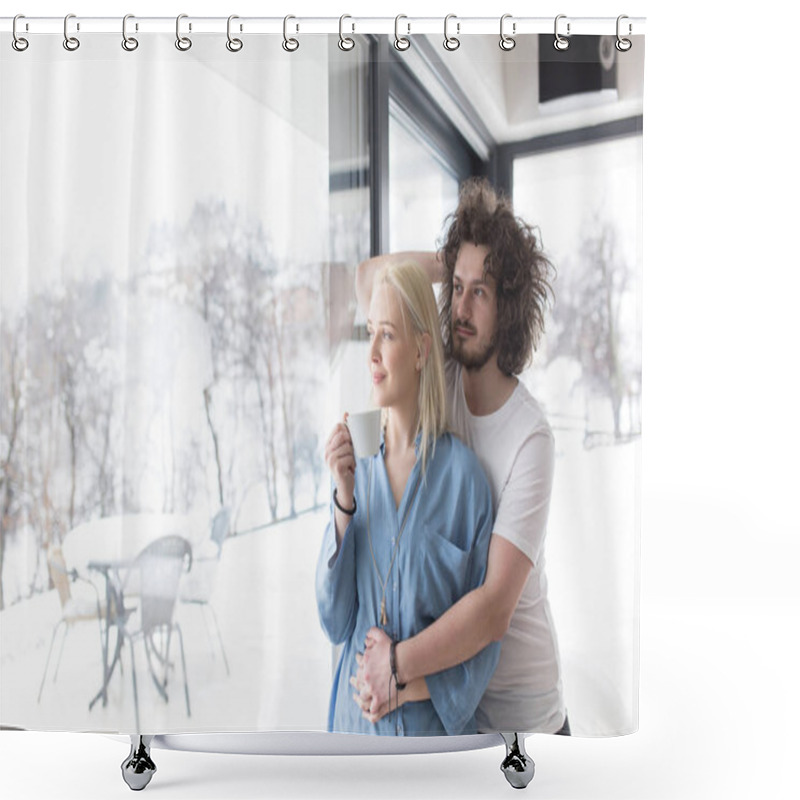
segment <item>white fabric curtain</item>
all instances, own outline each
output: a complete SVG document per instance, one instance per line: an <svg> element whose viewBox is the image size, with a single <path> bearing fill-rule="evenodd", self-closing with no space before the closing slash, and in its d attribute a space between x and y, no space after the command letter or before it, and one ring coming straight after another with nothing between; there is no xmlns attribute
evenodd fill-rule
<svg viewBox="0 0 800 800"><path fill-rule="evenodd" d="M221 636L207 603L178 602L189 676L187 708L177 639L170 648L169 703L161 702L148 675L146 650L135 640L141 730L324 728L331 653L316 623L313 588L291 565L312 568L322 525L313 509L321 497L321 405L328 364L325 295L328 264L328 39L314 36L296 53L286 53L273 41L249 41L243 53L229 54L219 40L197 39L189 52L179 52L167 34L146 37L136 53L123 52L117 37L98 37L69 54L56 36L39 38L26 54L2 48L2 281L4 466L2 680L3 724L27 727L117 731L135 730L128 642L103 698L89 711L89 701L103 683L102 628L98 625L93 582L105 606L104 574L88 562L132 557L156 535L181 534L193 547L194 563L186 577L200 597L213 602ZM210 532L220 510L230 515L222 559ZM37 694L52 631L61 618L40 700ZM233 535L273 525L270 535ZM304 658L302 686L291 662ZM52 679L64 635L57 680Z"/></svg>
<svg viewBox="0 0 800 800"><path fill-rule="evenodd" d="M364 315L353 294L355 267L377 249L436 249L457 201L458 183L473 172L506 175L517 214L536 227L557 272L544 341L520 380L541 404L555 435L555 474L536 611L558 640L560 686L573 734L597 736L632 732L638 724L638 568L641 363L641 148L643 36L632 52L616 55L610 35L585 50L603 80L602 88L564 91L551 38L522 37L512 53L499 50L496 36L467 36L456 53L445 52L439 36L418 37L411 55L398 57L385 36L375 50L360 36L353 52L340 52L336 36L305 35L297 52L286 53L275 36L249 36L241 53L228 53L222 36L197 36L188 52L178 52L172 34L147 34L133 54L121 49L119 35L86 37L76 52L65 52L60 35L38 35L24 54L2 48L0 303L1 322L2 594L0 648L2 724L26 728L134 732L325 730L335 658L318 621L313 574L330 506L330 479L321 450L333 422L367 405L370 382ZM154 636L144 635L149 580L175 553L143 558L151 542L175 535L191 547L172 597L155 597L152 614L174 599L173 624Z"/></svg>

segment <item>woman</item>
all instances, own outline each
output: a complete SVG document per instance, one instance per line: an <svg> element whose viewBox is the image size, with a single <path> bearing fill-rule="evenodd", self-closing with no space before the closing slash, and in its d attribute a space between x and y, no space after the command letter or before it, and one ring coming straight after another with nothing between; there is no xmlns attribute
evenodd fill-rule
<svg viewBox="0 0 800 800"><path fill-rule="evenodd" d="M333 684L328 725L330 731L392 735L466 734L476 732L474 714L499 658L499 644L490 645L464 663L403 687L392 686L393 711L374 723L365 719L351 696L351 681L358 669L357 658L369 629L378 624L394 642L402 640L425 628L465 594L480 585L484 577L493 517L490 487L473 453L447 430L443 349L435 300L430 281L419 266L406 264L387 268L376 279L368 314L369 356L374 402L385 411L381 447L375 456L356 460L346 424L336 425L326 445L326 460L335 484L331 519L326 529L317 569L317 598L321 624L331 642L343 645Z"/></svg>

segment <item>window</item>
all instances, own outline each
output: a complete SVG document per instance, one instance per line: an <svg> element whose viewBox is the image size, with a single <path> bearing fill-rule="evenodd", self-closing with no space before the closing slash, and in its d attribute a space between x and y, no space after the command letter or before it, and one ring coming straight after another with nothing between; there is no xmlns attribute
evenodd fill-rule
<svg viewBox="0 0 800 800"><path fill-rule="evenodd" d="M370 175L369 126L366 101L369 77L369 44L359 36L358 46L351 52L330 51L329 94L331 111L329 117L329 208L331 247L331 262L341 265L353 265L370 256L370 212L369 179Z"/></svg>
<svg viewBox="0 0 800 800"><path fill-rule="evenodd" d="M389 102L378 105L388 117L386 169L379 179L388 181L386 218L388 222L388 231L381 250L385 252L408 250L432 250L437 248L445 219L456 207L460 182L474 174L483 174L485 165L431 92L436 88L446 94L454 88L441 85L445 71L437 62L441 54L426 41L419 44L420 49L427 54L425 67L417 66L417 72L412 71L407 58L398 58L387 39L384 43L388 54L384 63L388 73L385 82Z"/></svg>
<svg viewBox="0 0 800 800"><path fill-rule="evenodd" d="M389 252L407 250L431 250L436 246L445 217L456 207L458 193L458 178L440 155L425 138L419 127L396 104L390 104L389 139Z"/></svg>
<svg viewBox="0 0 800 800"><path fill-rule="evenodd" d="M549 371L533 370L525 380L548 407L561 410L563 424L574 424L585 430L588 442L636 436L640 433L641 355L641 266L641 135L629 135L547 152L517 156L513 161L513 200L516 213L542 230L544 248L558 271L554 285L556 297L544 350L536 362L547 365Z"/></svg>

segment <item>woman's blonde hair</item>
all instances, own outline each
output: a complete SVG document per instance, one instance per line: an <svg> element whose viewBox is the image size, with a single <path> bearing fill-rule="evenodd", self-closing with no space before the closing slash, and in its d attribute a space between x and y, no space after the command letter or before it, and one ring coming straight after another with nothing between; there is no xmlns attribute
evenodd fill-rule
<svg viewBox="0 0 800 800"><path fill-rule="evenodd" d="M421 433L420 451L423 475L429 458L434 454L436 440L447 430L447 416L444 365L444 353L436 300L430 280L422 268L412 261L396 265L387 266L376 275L373 285L374 291L383 286L392 287L400 300L404 323L410 320L413 336L419 344L424 334L428 334L431 344L428 356L421 365L418 398L419 413L416 434Z"/></svg>

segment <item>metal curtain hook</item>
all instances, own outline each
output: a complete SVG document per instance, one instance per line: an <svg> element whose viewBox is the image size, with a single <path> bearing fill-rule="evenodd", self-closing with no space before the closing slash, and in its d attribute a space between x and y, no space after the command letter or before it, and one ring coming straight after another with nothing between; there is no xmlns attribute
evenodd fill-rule
<svg viewBox="0 0 800 800"><path fill-rule="evenodd" d="M121 47L127 51L131 52L137 49L140 44L136 38L128 36L127 31L127 23L129 19L133 19L135 15L128 14L123 17L122 30L122 40Z"/></svg>
<svg viewBox="0 0 800 800"><path fill-rule="evenodd" d="M227 37L226 48L231 52L237 52L241 50L243 46L242 40L238 38L232 38L231 33L231 25L232 21L240 18L236 15L230 15L227 21Z"/></svg>
<svg viewBox="0 0 800 800"><path fill-rule="evenodd" d="M18 52L23 52L28 48L29 44L28 40L18 35L17 30L17 24L19 19L25 19L24 15L15 15L13 20L12 31L13 38L12 41L12 47Z"/></svg>
<svg viewBox="0 0 800 800"><path fill-rule="evenodd" d="M499 46L501 50L508 51L514 49L516 42L514 38L504 33L504 26L505 20L512 18L512 14L505 14L501 17L500 24L500 37ZM516 33L516 24L512 22L512 33Z"/></svg>
<svg viewBox="0 0 800 800"><path fill-rule="evenodd" d="M80 45L80 41L75 37L70 36L68 32L68 23L71 18L75 18L76 14L66 14L64 21L64 39L63 46L67 51L76 51Z"/></svg>
<svg viewBox="0 0 800 800"><path fill-rule="evenodd" d="M626 52L631 49L632 43L630 39L624 38L621 37L620 26L621 21L629 19L626 15L621 15L617 18L616 31L617 40L615 44L616 49L621 52ZM632 31L632 26L630 22L628 24L628 35L631 35Z"/></svg>
<svg viewBox="0 0 800 800"><path fill-rule="evenodd" d="M295 38L288 37L287 28L288 30L288 21L296 19L293 15L288 15L284 18L283 27L283 41L282 46L285 51L292 52L296 51L299 47L299 41Z"/></svg>
<svg viewBox="0 0 800 800"><path fill-rule="evenodd" d="M407 50L410 46L410 39L406 37L401 37L399 34L399 21L402 19L407 19L407 16L400 14L395 19L394 34L395 38L394 45L395 49L401 52ZM410 24L407 22L407 33L410 33Z"/></svg>
<svg viewBox="0 0 800 800"><path fill-rule="evenodd" d="M450 19L456 19L456 14L449 14L445 17L444 24L444 40L443 44L444 48L451 52L457 50L460 45L460 40L456 37L452 37L448 35L448 24ZM460 23L456 22L456 34L460 33Z"/></svg>
<svg viewBox="0 0 800 800"><path fill-rule="evenodd" d="M176 40L175 44L177 49L184 52L188 50L192 47L192 40L189 38L181 35L180 26L181 20L188 18L188 14L179 14L176 19ZM189 28L191 32L191 24Z"/></svg>
<svg viewBox="0 0 800 800"><path fill-rule="evenodd" d="M349 14L343 14L339 20L339 38L338 47L343 51L349 51L353 49L355 45L355 40L350 37L345 37L343 31L343 24L345 19L353 19ZM354 31L354 25L350 28Z"/></svg>
<svg viewBox="0 0 800 800"><path fill-rule="evenodd" d="M568 18L563 14L556 15L554 26L554 36L555 34L554 44L555 50L564 51L569 48L569 40L560 35L558 30L559 20ZM567 36L570 36L570 23L567 21Z"/></svg>

